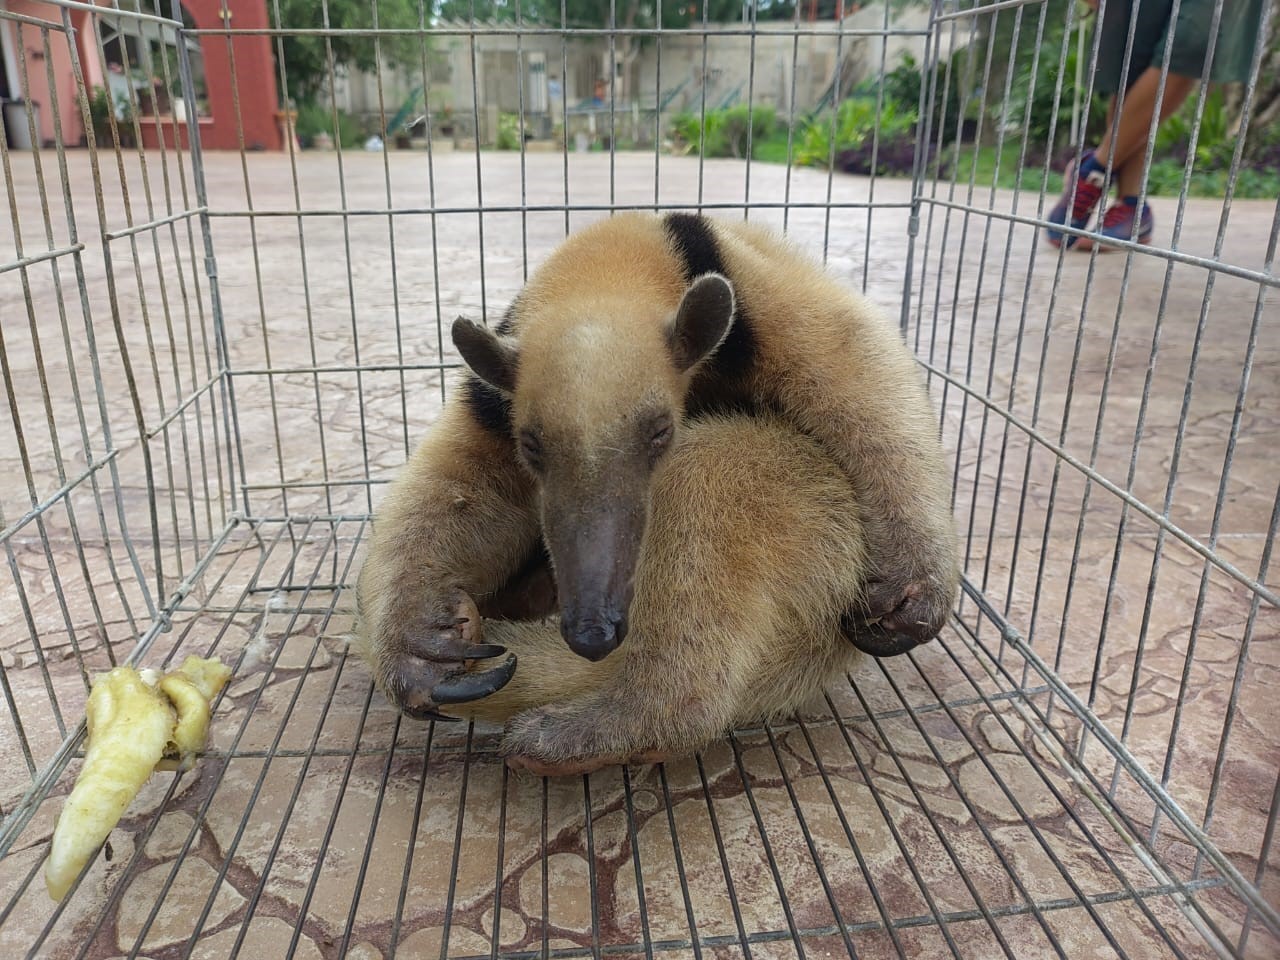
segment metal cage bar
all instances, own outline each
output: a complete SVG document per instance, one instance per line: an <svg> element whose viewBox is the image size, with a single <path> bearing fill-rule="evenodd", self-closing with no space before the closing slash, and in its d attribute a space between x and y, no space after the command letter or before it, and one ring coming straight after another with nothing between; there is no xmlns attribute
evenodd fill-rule
<svg viewBox="0 0 1280 960"><path fill-rule="evenodd" d="M1097 121L1103 52L1075 4L1051 0L931 0L921 11L835 6L829 24L801 2L773 21L765 4L744 4L719 25L710 1L641 15L611 0L589 24L567 3L516 2L506 20L439 19L437 5L375 3L357 18L327 0L303 23L295 4L264 3L261 25L236 25L245 8L222 0L196 19L177 1L0 4L6 88L31 108L0 142L6 216L0 215L0 538L6 571L0 585L0 940L16 956L213 955L506 957L663 956L1272 956L1280 943L1274 876L1280 746L1267 709L1280 594L1272 564L1280 502L1265 437L1280 415L1273 370L1280 204L1244 198L1252 106L1264 90L1264 44L1255 45L1233 141L1217 130L1214 41L1237 14L1222 0L1207 6L1209 53L1183 114L1186 162L1171 173L1153 119L1141 137L1139 195L1172 229L1097 244L1096 228L1061 225L1062 246L1045 245L1062 159L1080 165ZM488 728L406 723L381 701L348 647L354 569L382 488L445 400L459 359L444 334L445 315L496 316L546 252L574 227L617 211L685 209L777 225L896 316L937 404L963 546L964 591L943 638L903 659L868 665L796 718L743 730L689 760L540 783L507 773ZM52 823L81 755L89 680L118 662L162 667L193 651L233 661L236 676L215 705L214 737L195 771L153 780L62 904L47 901L38 878ZM264 49L282 105L314 92L334 150L299 150L286 108L281 153L254 150L255 77ZM746 109L745 157L708 157L709 132L727 107ZM342 103L363 82L380 151L343 139ZM845 176L838 134L865 110L869 176ZM395 151L388 111L424 104L422 150ZM679 101L698 130L697 157L663 149ZM222 113L200 115L211 50L227 76ZM882 172L895 156L894 110L913 110L902 176ZM1179 90L1169 44L1155 69L1155 111ZM1122 71L1138 58L1136 6L1128 5ZM558 101L527 70L534 59L560 74ZM493 121L515 132L513 151L486 149ZM491 115L512 62L510 121ZM288 61L301 41L319 57L312 76ZM773 109L785 129L761 140L753 118ZM1139 107L1124 91L1115 98L1112 131ZM587 101L605 72L608 92L577 115L569 93ZM1218 199L1201 196L1206 164L1217 164ZM570 144L584 130L608 147L582 153ZM446 97L458 101L452 132L439 120ZM128 79L113 102L110 57ZM910 104L888 84L912 76Z"/></svg>

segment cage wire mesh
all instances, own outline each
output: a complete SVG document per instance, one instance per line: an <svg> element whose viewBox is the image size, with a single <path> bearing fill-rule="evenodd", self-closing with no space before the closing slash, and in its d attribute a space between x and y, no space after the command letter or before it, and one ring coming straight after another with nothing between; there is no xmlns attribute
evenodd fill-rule
<svg viewBox="0 0 1280 960"><path fill-rule="evenodd" d="M1270 564L1280 509L1272 444L1280 414L1274 273L1280 206L1233 199L1263 52L1253 57L1240 130L1219 197L1188 196L1207 99L1196 93L1186 171L1152 244L1067 252L1043 241L1058 132L1039 142L1029 121L1035 96L1052 99L1054 121L1080 147L1099 51L1074 4L1037 0L876 7L818 22L801 3L791 20L710 24L706 5L678 25L640 24L611 2L602 27L572 22L564 2L548 16L438 21L420 4L412 20L343 26L323 2L305 23L242 4L0 3L9 94L41 108L8 114L0 339L6 417L0 419L0 628L0 952L10 957L455 956L1277 956L1277 581ZM899 319L940 409L964 557L964 592L945 635L908 656L870 663L793 721L743 730L689 760L546 782L508 773L488 728L404 721L379 697L345 643L357 559L382 487L440 408L457 361L442 328L457 313L494 317L565 232L619 209L693 209L780 225ZM89 678L117 663L165 666L188 653L221 656L236 672L216 706L209 748L191 773L154 776L61 905L48 899L39 876L56 815L79 767ZM906 49L923 65L910 178L843 176L817 167L672 154L663 138L676 105L703 120L726 102L710 77L741 67L740 102L771 105L797 131L825 82L827 109L874 88L870 170L880 167L885 75ZM240 68L268 36L282 99L298 90L280 53L302 39L320 54L322 103L351 81L334 47L359 51L377 117L396 113L384 81L399 69L426 92L447 83L464 93L448 131L436 115L424 123L425 151L255 151L246 131ZM533 61L563 80L605 67L603 103L561 111L558 149L545 153L523 135L557 119L527 88ZM237 151L202 151L198 70L226 61ZM94 121L89 102L108 49L158 80ZM517 84L516 151L481 150L497 83ZM967 127L995 143L996 170L978 164ZM1000 162L1028 168L1017 188L1000 187ZM571 150L578 133L608 142L601 152Z"/></svg>

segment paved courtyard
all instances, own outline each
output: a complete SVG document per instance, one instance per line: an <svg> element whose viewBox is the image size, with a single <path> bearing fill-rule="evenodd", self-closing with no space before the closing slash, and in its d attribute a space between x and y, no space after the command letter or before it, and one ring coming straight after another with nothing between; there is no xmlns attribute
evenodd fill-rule
<svg viewBox="0 0 1280 960"><path fill-rule="evenodd" d="M691 941L722 957L825 955L1042 955L1159 957L1210 953L1169 896L1171 880L1190 883L1209 920L1234 940L1243 910L1166 815L1157 819L1154 873L1129 849L1123 829L1144 834L1154 810L1147 791L1090 735L1074 767L1062 757L1080 742L1080 724L1020 652L1023 639L1247 876L1278 902L1277 851L1261 851L1280 763L1280 614L1250 586L1280 590L1264 559L1277 496L1274 439L1280 426L1280 315L1274 288L1275 203L1236 201L1220 238L1222 201L1190 200L1174 245L1176 200L1156 200L1156 242L1140 255L1057 253L1027 223L1043 200L967 182L926 184L913 212L911 182L645 154L422 154L206 154L203 167L222 328L217 330L190 156L100 157L101 220L89 156L65 157L11 157L13 214L0 222L0 264L65 248L68 254L0 274L5 413L0 419L0 529L14 528L0 585L0 661L11 697L0 708L0 811L8 815L82 713L86 676L125 656L166 599L176 597L169 628L151 637L146 663L212 650L239 668L215 716L210 753L190 775L154 778L54 924L40 956L183 956L190 940L197 956L280 956L296 934L298 956L467 956L552 950L692 956ZM694 761L549 785L503 773L492 732L399 723L344 645L359 545L383 485L437 412L457 361L445 332L455 314L497 316L535 264L570 230L619 207L697 207L781 226L897 320L926 369L955 467L955 507L971 585L953 631L912 658L869 667L794 724L745 732ZM70 778L63 775L0 866L0 953L19 956L54 915L35 870ZM1088 799L1109 789L1129 824L1119 826ZM1245 953L1273 957L1277 943L1254 925ZM1195 258L1231 265L1211 274Z"/></svg>

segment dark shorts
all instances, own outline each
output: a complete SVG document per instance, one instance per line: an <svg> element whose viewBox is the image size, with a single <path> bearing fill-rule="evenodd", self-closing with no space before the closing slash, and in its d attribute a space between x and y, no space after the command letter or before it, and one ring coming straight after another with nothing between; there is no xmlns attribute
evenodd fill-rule
<svg viewBox="0 0 1280 960"><path fill-rule="evenodd" d="M1215 43L1211 37L1215 0L1181 0L1174 18L1174 0L1106 0L1099 21L1100 36L1095 91L1108 95L1119 91L1130 27L1135 31L1125 89L1148 67L1161 68L1168 49L1170 73L1201 79L1211 45L1214 51L1208 80L1215 83L1247 82L1259 37L1265 35L1264 0L1224 0Z"/></svg>

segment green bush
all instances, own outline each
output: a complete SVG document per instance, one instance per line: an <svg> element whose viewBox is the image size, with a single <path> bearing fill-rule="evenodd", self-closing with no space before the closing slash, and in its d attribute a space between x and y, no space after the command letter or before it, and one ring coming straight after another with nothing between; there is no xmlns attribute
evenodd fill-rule
<svg viewBox="0 0 1280 960"><path fill-rule="evenodd" d="M1077 97L1083 102L1088 91L1087 70L1082 74L1086 82L1083 87L1076 87L1077 50L1074 42L1069 46L1062 75L1062 90L1058 96L1059 68L1063 39L1060 29L1055 37L1046 38L1042 45L1036 70L1032 71L1033 60L1028 58L1015 80L1004 119L1009 128L1024 130L1029 144L1055 154L1070 144L1072 104ZM1095 93L1087 108L1085 123L1085 139L1094 143L1106 125L1107 98ZM1053 132L1053 143L1049 142L1051 128ZM1031 105L1027 111L1028 97Z"/></svg>
<svg viewBox="0 0 1280 960"><path fill-rule="evenodd" d="M95 85L86 99L90 114L92 130L96 145L100 147L109 147L113 144L111 122L113 113L116 119L116 134L119 138L122 146L133 146L134 140L132 105L125 94L117 94L114 101L107 87L100 85Z"/></svg>
<svg viewBox="0 0 1280 960"><path fill-rule="evenodd" d="M799 136L795 151L795 163L802 165L827 167L834 154L837 159L846 151L865 152L869 156L878 134L879 151L887 155L897 152L900 144L913 142L917 118L915 109L902 106L897 100L886 97L877 115L877 100L867 97L845 99L834 114L821 116L806 124ZM835 137L834 152L832 148L833 132Z"/></svg>
<svg viewBox="0 0 1280 960"><path fill-rule="evenodd" d="M499 150L513 151L521 149L521 136L519 116L511 113L502 113L499 117L497 136L495 147Z"/></svg>
<svg viewBox="0 0 1280 960"><path fill-rule="evenodd" d="M337 112L337 130L335 130L333 109L315 102L298 104L297 111L296 132L301 143L305 146L310 146L318 134L327 133L334 142L344 148L358 148L363 145L366 135L359 122L349 114L342 111Z"/></svg>
<svg viewBox="0 0 1280 960"><path fill-rule="evenodd" d="M924 78L923 69L910 53L904 53L898 66L884 75L881 85L885 98L904 106L911 106L918 109Z"/></svg>
<svg viewBox="0 0 1280 960"><path fill-rule="evenodd" d="M1235 138L1230 135L1230 122L1221 88L1212 88L1205 101L1196 145L1195 160L1197 169L1208 171L1225 170L1229 169L1235 148ZM1170 158L1186 163L1199 97L1191 96L1180 110L1167 118L1161 126L1156 137L1154 159Z"/></svg>
<svg viewBox="0 0 1280 960"><path fill-rule="evenodd" d="M948 142L954 135L957 117L960 113L960 80L963 65L958 58L965 52L961 51L952 57L950 81L947 76L948 64L942 61L936 64L934 71L936 78L932 94L930 139L933 143ZM898 110L918 112L922 88L928 79L921 65L909 54L904 54L900 64L884 76L881 86L886 103L892 101Z"/></svg>
<svg viewBox="0 0 1280 960"><path fill-rule="evenodd" d="M673 132L677 140L688 145L693 152L711 156L719 156L726 155L721 128L722 124L722 111L709 110L704 114L686 111L677 114L672 121Z"/></svg>
<svg viewBox="0 0 1280 960"><path fill-rule="evenodd" d="M1280 124L1261 125L1256 123L1249 126L1246 154L1247 159L1261 169L1280 172Z"/></svg>
<svg viewBox="0 0 1280 960"><path fill-rule="evenodd" d="M706 157L725 157L746 158L749 130L753 148L777 132L779 126L775 110L771 107L749 107L744 104L725 109L705 111L705 120L700 112L681 112L672 119L672 126L675 137Z"/></svg>
<svg viewBox="0 0 1280 960"><path fill-rule="evenodd" d="M92 123L95 128L108 125L112 109L112 99L107 88L101 85L95 85L92 89L88 101L88 105Z"/></svg>
<svg viewBox="0 0 1280 960"><path fill-rule="evenodd" d="M749 108L746 104L724 109L721 124L721 134L732 156L740 159L747 155L748 141L748 130L753 145L769 136L777 127L776 111L770 107L759 107Z"/></svg>

